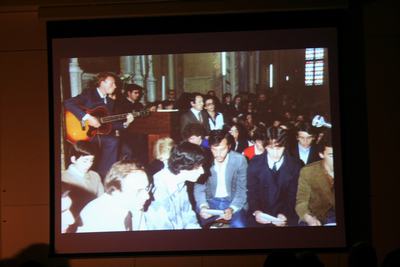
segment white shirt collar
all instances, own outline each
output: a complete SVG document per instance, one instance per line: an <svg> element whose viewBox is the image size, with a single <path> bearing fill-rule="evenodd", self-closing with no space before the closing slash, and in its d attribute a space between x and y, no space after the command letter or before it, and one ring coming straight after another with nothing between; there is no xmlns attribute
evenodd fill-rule
<svg viewBox="0 0 400 267"><path fill-rule="evenodd" d="M305 148L299 144L298 145L299 157L304 163L305 164L306 164L309 156L310 150L311 147Z"/></svg>
<svg viewBox="0 0 400 267"><path fill-rule="evenodd" d="M98 93L101 98L106 98L107 96L107 95L102 93L99 88L96 88Z"/></svg>
<svg viewBox="0 0 400 267"><path fill-rule="evenodd" d="M192 107L191 109L190 109L192 113L196 116L197 119L199 115L199 113L202 112Z"/></svg>
<svg viewBox="0 0 400 267"><path fill-rule="evenodd" d="M267 152L267 155L268 165L271 170L276 162L276 164L276 169L279 170L279 169L283 163L284 162L284 158L283 154L282 156L279 160L275 162L275 161L272 160L268 154Z"/></svg>
<svg viewBox="0 0 400 267"><path fill-rule="evenodd" d="M229 160L229 156L230 152L229 151L225 159L222 163L219 163L214 160L214 165L217 166L218 166L225 169Z"/></svg>

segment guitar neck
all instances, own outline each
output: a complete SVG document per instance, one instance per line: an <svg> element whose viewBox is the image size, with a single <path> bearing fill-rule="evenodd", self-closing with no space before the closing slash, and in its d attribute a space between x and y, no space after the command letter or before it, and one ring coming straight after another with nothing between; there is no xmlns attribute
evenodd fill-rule
<svg viewBox="0 0 400 267"><path fill-rule="evenodd" d="M133 112L131 113L127 113L112 115L99 118L101 124L102 123L109 123L117 121L126 120L126 117L130 114L131 114L135 117L137 117L141 116L141 112Z"/></svg>
<svg viewBox="0 0 400 267"><path fill-rule="evenodd" d="M117 121L125 120L127 116L130 113L124 113L126 114L121 114L113 115L102 117L100 118L100 122L104 124L105 123L109 123Z"/></svg>

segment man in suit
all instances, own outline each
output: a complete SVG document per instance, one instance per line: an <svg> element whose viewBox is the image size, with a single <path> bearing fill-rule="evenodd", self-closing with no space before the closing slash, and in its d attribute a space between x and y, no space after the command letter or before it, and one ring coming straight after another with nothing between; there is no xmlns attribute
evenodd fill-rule
<svg viewBox="0 0 400 267"><path fill-rule="evenodd" d="M120 139L120 158L130 159L132 160L134 159L139 161L143 164L147 161L148 157L147 148L147 138L145 134L133 133L129 132L128 129L123 129L119 131ZM127 84L124 92L124 96L117 100L115 104L115 112L118 114L126 113L144 111L144 105L140 101L143 95L143 87L136 84Z"/></svg>
<svg viewBox="0 0 400 267"><path fill-rule="evenodd" d="M300 225L319 226L326 224L332 224L336 223L335 208L334 172L333 150L330 131L327 131L324 135L319 145L319 153L322 160L312 163L301 169L296 200L296 211L300 219Z"/></svg>
<svg viewBox="0 0 400 267"><path fill-rule="evenodd" d="M230 222L230 227L237 228L241 228L246 226L245 221L245 215L244 208L246 203L246 182L247 162L244 156L236 152L232 151L229 140L232 136L226 130L215 130L210 132L209 142L214 159L214 163L210 170L211 174L208 179L204 184L195 184L194 193L197 209L201 218L202 225L205 226L209 224L220 217ZM212 216L210 209L223 211L223 214L219 216Z"/></svg>
<svg viewBox="0 0 400 267"><path fill-rule="evenodd" d="M210 127L209 129L208 117L207 113L203 111L204 104L203 100L203 96L199 93L192 93L190 96L190 102L191 108L181 116L181 120L180 124L181 128L181 134L182 134L187 124L193 123L197 123L203 125L206 131L206 135L208 135L209 131Z"/></svg>
<svg viewBox="0 0 400 267"><path fill-rule="evenodd" d="M114 110L114 100L109 96L112 96L116 88L116 78L114 74L107 72L102 72L97 75L95 84L95 88L91 88L74 97L64 101L64 105L65 109L73 113L78 120L82 122L82 126L88 121L88 125L94 128L100 128L102 125L98 118L89 114L89 110L99 107L103 107L107 110L108 114L113 114ZM111 131L109 135L95 135L89 142L95 143L99 149L99 158L95 165L95 170L100 174L103 179L113 163L117 162L119 141L115 135L115 131ZM125 122L112 123L113 130L125 128L133 121L133 115L128 115Z"/></svg>
<svg viewBox="0 0 400 267"><path fill-rule="evenodd" d="M301 160L304 166L316 161L321 160L318 154L317 147L313 144L315 136L312 125L307 122L302 122L297 127L297 143L292 147L291 152L293 156Z"/></svg>
<svg viewBox="0 0 400 267"><path fill-rule="evenodd" d="M297 216L295 210L296 195L299 173L301 167L301 163L287 152L285 148L287 137L286 130L278 127L268 127L265 143L266 145L266 150L263 154L255 156L249 163L248 172L248 192L249 212L253 215L248 222L255 226L268 226L272 225L279 226L292 226L297 225ZM276 217L272 219L265 216L266 214Z"/></svg>

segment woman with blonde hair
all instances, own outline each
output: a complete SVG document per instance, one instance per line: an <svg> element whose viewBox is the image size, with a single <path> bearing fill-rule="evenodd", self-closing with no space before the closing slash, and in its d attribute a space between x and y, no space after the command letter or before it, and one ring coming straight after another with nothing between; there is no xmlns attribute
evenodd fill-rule
<svg viewBox="0 0 400 267"><path fill-rule="evenodd" d="M153 152L153 156L155 159L151 162L149 164L146 169L147 172L150 177L156 173L164 168L168 168L168 160L171 154L171 152L175 144L172 138L168 137L164 137L157 140L154 146Z"/></svg>

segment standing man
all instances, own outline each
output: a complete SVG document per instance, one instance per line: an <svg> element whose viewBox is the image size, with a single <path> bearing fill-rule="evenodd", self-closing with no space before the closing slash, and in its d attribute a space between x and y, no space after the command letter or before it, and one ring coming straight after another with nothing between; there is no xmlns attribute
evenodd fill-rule
<svg viewBox="0 0 400 267"><path fill-rule="evenodd" d="M301 167L301 163L287 152L285 148L287 141L287 131L278 127L271 127L267 129L266 142L266 150L263 154L255 156L249 163L248 172L248 194L249 210L253 216L250 221L256 226L268 225L283 226L292 226L297 225L297 216L295 210L296 196L299 173ZM278 219L272 219L265 214L273 216Z"/></svg>
<svg viewBox="0 0 400 267"><path fill-rule="evenodd" d="M211 169L211 174L205 184L195 184L194 193L197 208L199 211L203 226L212 222L220 217L230 222L230 227L237 228L241 228L245 227L245 216L244 207L246 203L246 190L247 192L246 182L247 162L244 156L231 150L229 139L233 137L226 130L215 130L210 132L209 142L214 159L214 163ZM215 209L223 211L223 215L219 216L212 216L209 209Z"/></svg>
<svg viewBox="0 0 400 267"><path fill-rule="evenodd" d="M313 143L315 136L313 129L310 123L304 122L299 124L297 128L297 142L294 146L291 151L293 156L301 160L304 166L316 161L321 160L318 154L317 147Z"/></svg>
<svg viewBox="0 0 400 267"><path fill-rule="evenodd" d="M104 107L109 114L113 114L115 101L109 96L112 96L116 88L115 75L108 72L102 72L97 75L95 84L95 88L91 88L72 98L65 100L64 105L66 110L70 111L83 125L87 122L90 127L96 128L100 128L102 125L98 118L90 114L90 110L100 107ZM119 141L115 134L115 129L120 129L128 127L133 120L133 115L128 115L125 122L120 121L112 124L112 129L109 134L100 135L96 135L89 141L95 144L99 149L99 159L95 165L95 170L100 174L103 179L113 163L117 162Z"/></svg>
<svg viewBox="0 0 400 267"><path fill-rule="evenodd" d="M318 226L326 224L332 224L336 223L335 208L334 172L333 150L330 132L326 132L320 143L319 150L319 154L322 160L313 163L301 169L296 200L296 211L300 219L300 225Z"/></svg>
<svg viewBox="0 0 400 267"><path fill-rule="evenodd" d="M181 130L181 134L182 134L184 130L186 125L190 123L197 123L203 125L206 131L206 135L208 135L209 131L208 116L203 110L204 104L203 100L203 96L199 93L192 93L190 97L190 103L191 107L189 111L188 111L181 116L181 124L180 122Z"/></svg>
<svg viewBox="0 0 400 267"><path fill-rule="evenodd" d="M146 135L137 133L132 133L127 130L129 129L123 129L119 131L121 143L120 148L120 158L123 158L133 160L138 160L143 164L147 161L148 157L147 146L147 140ZM125 89L124 96L119 100L117 100L115 110L116 113L125 113L136 112L144 110L144 105L140 101L143 95L143 87L136 84L128 84Z"/></svg>

